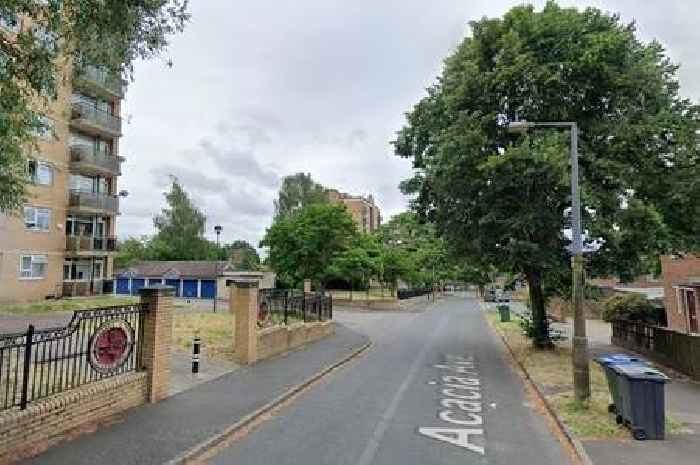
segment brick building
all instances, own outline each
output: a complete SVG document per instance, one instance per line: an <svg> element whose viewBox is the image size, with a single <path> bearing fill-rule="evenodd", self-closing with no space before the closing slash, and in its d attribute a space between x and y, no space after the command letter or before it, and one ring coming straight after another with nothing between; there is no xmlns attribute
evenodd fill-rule
<svg viewBox="0 0 700 465"><path fill-rule="evenodd" d="M661 260L664 285L665 303L668 325L672 329L684 333L700 333L698 318L698 312L700 312L700 256L690 255L684 257L668 256L663 256Z"/></svg>
<svg viewBox="0 0 700 465"><path fill-rule="evenodd" d="M381 215L379 207L376 204L372 194L366 197L347 194L334 189L329 189L327 192L329 200L332 203L345 205L357 226L360 231L366 233L371 233L376 231L381 224Z"/></svg>
<svg viewBox="0 0 700 465"><path fill-rule="evenodd" d="M39 300L49 297L100 294L105 290L110 291L118 209L117 181L123 159L119 155L119 140L122 134L120 109L125 90L125 80L90 66L75 63L63 69L65 79L59 79L58 97L44 112L43 117L47 130L37 136L37 150L27 154L29 158L27 171L32 184L28 190L28 201L16 215L0 215L0 303ZM37 28L26 18L0 22L0 34L12 41L18 32Z"/></svg>

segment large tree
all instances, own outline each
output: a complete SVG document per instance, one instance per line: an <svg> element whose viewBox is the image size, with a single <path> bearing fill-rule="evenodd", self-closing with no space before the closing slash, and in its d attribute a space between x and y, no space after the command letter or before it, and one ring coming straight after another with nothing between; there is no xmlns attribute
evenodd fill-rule
<svg viewBox="0 0 700 465"><path fill-rule="evenodd" d="M670 62L659 43L642 43L635 35L635 24L623 24L618 17L593 8L582 10L561 7L549 1L541 12L530 6L516 6L502 17L470 22L472 32L445 62L442 76L407 116L407 124L399 131L395 146L397 155L413 159L415 176L401 185L406 193L417 194L413 206L433 222L459 256L506 271L523 273L529 281L533 314L538 333L534 343L547 345L543 288L548 273L567 265L569 240L563 232L570 226L566 209L569 204L568 140L566 134L538 131L524 137L509 135L505 127L495 123L503 115L535 121L574 121L579 124L584 223L589 239L598 239L599 248L592 263L622 272L667 247L689 248L698 239L691 220L698 217L700 191L697 134L700 119L698 107L678 95L677 66Z"/></svg>
<svg viewBox="0 0 700 465"><path fill-rule="evenodd" d="M42 115L56 98L58 89L64 82L66 69L70 69L71 63L96 65L118 75L131 77L135 60L152 58L160 54L167 46L169 36L182 30L189 18L187 11L187 0L125 0L113 1L57 0L1 0L0 5L0 212L12 211L21 205L26 195L26 154L35 143L36 133L50 130ZM24 18L25 27L20 28L20 18Z"/></svg>
<svg viewBox="0 0 700 465"><path fill-rule="evenodd" d="M335 258L350 247L357 232L355 224L345 207L325 204L315 204L299 209L295 214L277 219L267 231L260 245L269 249L267 262L283 281L292 285L298 285L305 279L311 279L323 286L328 278L329 267Z"/></svg>
<svg viewBox="0 0 700 465"><path fill-rule="evenodd" d="M148 244L148 254L152 260L200 260L209 258L213 244L204 237L206 222L206 217L194 204L177 180L173 178L170 190L164 194L168 205L153 220L157 233Z"/></svg>
<svg viewBox="0 0 700 465"><path fill-rule="evenodd" d="M276 219L286 216L297 210L313 204L328 203L328 198L325 187L313 180L312 175L301 172L293 175L286 176L283 181L278 194L278 199L274 201Z"/></svg>
<svg viewBox="0 0 700 465"><path fill-rule="evenodd" d="M257 251L249 242L242 240L237 240L222 247L219 255L219 259L224 260L228 260L235 269L241 271L254 271L260 269L260 258Z"/></svg>

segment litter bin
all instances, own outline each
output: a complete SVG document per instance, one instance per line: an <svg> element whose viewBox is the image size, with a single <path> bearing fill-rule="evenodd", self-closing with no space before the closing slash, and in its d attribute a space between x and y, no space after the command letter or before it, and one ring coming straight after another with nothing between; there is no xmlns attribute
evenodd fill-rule
<svg viewBox="0 0 700 465"><path fill-rule="evenodd" d="M510 309L508 305L500 305L499 304L498 309L500 316L500 321L503 322L509 322L510 320Z"/></svg>
<svg viewBox="0 0 700 465"><path fill-rule="evenodd" d="M622 403L619 386L618 375L612 368L616 365L633 365L648 366L647 362L640 358L621 353L616 354L606 354L593 359L603 368L606 378L613 403L608 406L609 413L616 413L616 420L619 425L623 422L622 411Z"/></svg>
<svg viewBox="0 0 700 465"><path fill-rule="evenodd" d="M612 369L617 373L622 406L621 413L625 425L629 427L635 440L656 439L665 439L665 385L669 378L662 373L648 366L634 365L622 365L613 365Z"/></svg>

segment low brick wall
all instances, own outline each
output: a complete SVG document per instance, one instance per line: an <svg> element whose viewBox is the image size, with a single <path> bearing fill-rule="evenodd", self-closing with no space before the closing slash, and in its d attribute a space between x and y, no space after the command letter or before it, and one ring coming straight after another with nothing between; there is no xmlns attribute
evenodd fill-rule
<svg viewBox="0 0 700 465"><path fill-rule="evenodd" d="M93 428L98 424L121 412L145 403L147 399L147 377L145 372L130 373L85 385L41 400L31 404L24 410L12 410L0 412L0 464L8 464L37 454L63 440L88 428Z"/></svg>
<svg viewBox="0 0 700 465"><path fill-rule="evenodd" d="M335 333L335 324L331 321L319 322L301 323L284 326L279 326L268 328L258 331L257 338L257 360L263 360L299 347L303 345L323 338L331 335Z"/></svg>
<svg viewBox="0 0 700 465"><path fill-rule="evenodd" d="M333 301L334 306L345 307L350 307L371 309L378 310L397 310L401 308L398 300L396 299L371 300L361 299L340 299L334 298Z"/></svg>

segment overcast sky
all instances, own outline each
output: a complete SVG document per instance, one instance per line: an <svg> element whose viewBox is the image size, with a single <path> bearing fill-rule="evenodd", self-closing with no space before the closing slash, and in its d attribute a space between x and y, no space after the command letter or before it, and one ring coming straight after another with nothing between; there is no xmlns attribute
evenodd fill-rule
<svg viewBox="0 0 700 465"><path fill-rule="evenodd" d="M403 122L403 114L424 95L424 90L440 72L442 61L469 32L467 22L485 16L500 16L520 0L192 0L192 20L185 33L173 39L168 55L175 65L169 69L162 60L138 64L122 110L127 122L120 152L126 158L120 188L129 190L118 224L119 237L153 233L152 217L164 204L162 194L169 182L169 175L176 175L207 217L207 237L214 238L213 225L223 224L222 242L245 238L256 245L271 222L274 201L281 177L300 171L309 172L322 184L355 194L375 194L385 219L405 209L406 202L396 185L411 174L410 163L393 155L390 142ZM683 94L697 100L700 96L699 19L693 0L561 0L562 5L594 6L620 13L625 21L636 20L643 39L656 38L667 47L672 60L682 63L680 74ZM545 0L530 2L541 8Z"/></svg>

